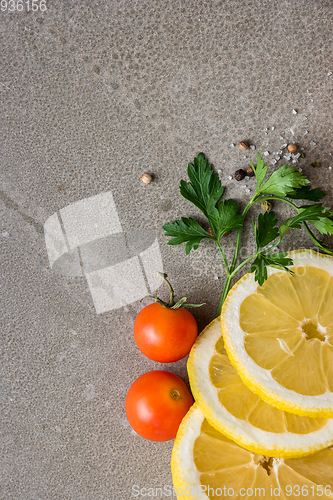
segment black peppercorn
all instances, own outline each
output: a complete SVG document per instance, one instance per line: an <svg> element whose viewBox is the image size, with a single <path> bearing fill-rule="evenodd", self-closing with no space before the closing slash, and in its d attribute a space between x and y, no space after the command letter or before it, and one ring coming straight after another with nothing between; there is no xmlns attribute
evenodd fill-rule
<svg viewBox="0 0 333 500"><path fill-rule="evenodd" d="M236 181L240 181L244 179L245 175L245 174L244 170L240 169L235 172L234 177Z"/></svg>

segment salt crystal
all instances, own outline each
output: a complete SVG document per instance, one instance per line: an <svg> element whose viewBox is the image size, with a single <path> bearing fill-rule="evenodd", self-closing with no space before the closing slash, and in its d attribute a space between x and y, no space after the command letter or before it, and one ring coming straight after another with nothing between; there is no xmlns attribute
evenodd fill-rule
<svg viewBox="0 0 333 500"><path fill-rule="evenodd" d="M307 93L309 93L309 90L307 88Z"/></svg>
<svg viewBox="0 0 333 500"><path fill-rule="evenodd" d="M265 156L269 156L270 153L267 151L266 151L262 154Z"/></svg>
<svg viewBox="0 0 333 500"><path fill-rule="evenodd" d="M304 147L299 148L302 150L300 151L304 151Z"/></svg>
<svg viewBox="0 0 333 500"><path fill-rule="evenodd" d="M297 113L298 112L294 109L293 108L292 112L295 116Z"/></svg>
<svg viewBox="0 0 333 500"><path fill-rule="evenodd" d="M316 143L315 142L311 140L310 143L311 146L316 146Z"/></svg>
<svg viewBox="0 0 333 500"><path fill-rule="evenodd" d="M235 144L231 143L230 146L231 147L235 147Z"/></svg>
<svg viewBox="0 0 333 500"><path fill-rule="evenodd" d="M284 158L289 161L291 158L291 156L286 154L285 156L284 154Z"/></svg>
<svg viewBox="0 0 333 500"><path fill-rule="evenodd" d="M307 129L305 132L304 130L304 135L307 135L308 133Z"/></svg>
<svg viewBox="0 0 333 500"><path fill-rule="evenodd" d="M220 174L223 172L221 171L223 170L219 169L216 171Z"/></svg>
<svg viewBox="0 0 333 500"><path fill-rule="evenodd" d="M274 131L275 129L274 125L272 128L271 126L271 130Z"/></svg>
<svg viewBox="0 0 333 500"><path fill-rule="evenodd" d="M298 153L290 155L292 156L292 158L297 160L300 156L300 153Z"/></svg>
<svg viewBox="0 0 333 500"><path fill-rule="evenodd" d="M287 143L283 144L280 148L282 150L286 148L287 147Z"/></svg>
<svg viewBox="0 0 333 500"><path fill-rule="evenodd" d="M281 155L282 153L281 149L280 151L279 149L278 154Z"/></svg>
<svg viewBox="0 0 333 500"><path fill-rule="evenodd" d="M312 102L313 102L313 99L309 100Z"/></svg>
<svg viewBox="0 0 333 500"><path fill-rule="evenodd" d="M247 185L242 185L241 188L245 188L243 189L247 188Z"/></svg>
<svg viewBox="0 0 333 500"><path fill-rule="evenodd" d="M268 132L266 131L269 129L265 128L263 130L264 132Z"/></svg>
<svg viewBox="0 0 333 500"><path fill-rule="evenodd" d="M276 159L278 162L280 160L280 156L277 156Z"/></svg>
<svg viewBox="0 0 333 500"><path fill-rule="evenodd" d="M303 120L307 120L307 117L305 116L303 116Z"/></svg>
<svg viewBox="0 0 333 500"><path fill-rule="evenodd" d="M280 140L284 140L284 139L281 135L280 138L279 136Z"/></svg>
<svg viewBox="0 0 333 500"><path fill-rule="evenodd" d="M278 162L274 159L270 160L273 165L274 165Z"/></svg>
<svg viewBox="0 0 333 500"><path fill-rule="evenodd" d="M9 236L9 233L7 231L3 231L2 234L2 236L7 237Z"/></svg>
<svg viewBox="0 0 333 500"><path fill-rule="evenodd" d="M292 162L293 163L298 163L298 160L297 159L293 159Z"/></svg>
<svg viewBox="0 0 333 500"><path fill-rule="evenodd" d="M232 180L232 176L228 176L228 179L231 180Z"/></svg>
<svg viewBox="0 0 333 500"><path fill-rule="evenodd" d="M214 280L218 280L220 278L218 276L214 276Z"/></svg>
<svg viewBox="0 0 333 500"><path fill-rule="evenodd" d="M267 132L264 132L264 135L268 135Z"/></svg>
<svg viewBox="0 0 333 500"><path fill-rule="evenodd" d="M243 159L247 159L246 155L245 157L244 155Z"/></svg>
<svg viewBox="0 0 333 500"><path fill-rule="evenodd" d="M333 74L330 70L327 75L327 76L331 76Z"/></svg>
<svg viewBox="0 0 333 500"><path fill-rule="evenodd" d="M254 145L250 145L250 147L253 151L254 150L256 149Z"/></svg>
<svg viewBox="0 0 333 500"><path fill-rule="evenodd" d="M332 153L329 153L330 156L332 156Z"/></svg>
<svg viewBox="0 0 333 500"><path fill-rule="evenodd" d="M246 193L250 193L250 189L246 189L245 191Z"/></svg>
<svg viewBox="0 0 333 500"><path fill-rule="evenodd" d="M245 176L245 180L248 181L250 179L249 176Z"/></svg>
<svg viewBox="0 0 333 500"><path fill-rule="evenodd" d="M328 169L331 170L332 170L332 166L329 166Z"/></svg>
<svg viewBox="0 0 333 500"><path fill-rule="evenodd" d="M301 172L302 172L302 168L298 168L298 171Z"/></svg>
<svg viewBox="0 0 333 500"><path fill-rule="evenodd" d="M277 152L273 152L273 155L277 155L279 153Z"/></svg>

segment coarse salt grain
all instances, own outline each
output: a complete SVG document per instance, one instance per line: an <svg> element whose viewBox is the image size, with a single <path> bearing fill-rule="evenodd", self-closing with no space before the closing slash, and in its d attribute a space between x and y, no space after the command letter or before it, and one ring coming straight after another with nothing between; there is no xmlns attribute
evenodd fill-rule
<svg viewBox="0 0 333 500"><path fill-rule="evenodd" d="M329 165L328 170L332 170L332 166L330 166Z"/></svg>
<svg viewBox="0 0 333 500"><path fill-rule="evenodd" d="M267 132L264 132L264 135L268 135Z"/></svg>
<svg viewBox="0 0 333 500"><path fill-rule="evenodd" d="M269 156L270 153L267 151L266 151L262 154L265 156Z"/></svg>
<svg viewBox="0 0 333 500"><path fill-rule="evenodd" d="M230 146L231 147L235 147L235 144L231 143Z"/></svg>
<svg viewBox="0 0 333 500"><path fill-rule="evenodd" d="M279 153L277 152L273 152L273 155L277 155Z"/></svg>
<svg viewBox="0 0 333 500"><path fill-rule="evenodd" d="M218 280L220 278L218 276L214 276L214 280Z"/></svg>
<svg viewBox="0 0 333 500"><path fill-rule="evenodd" d="M315 142L311 140L310 143L311 146L315 146L317 144Z"/></svg>
<svg viewBox="0 0 333 500"><path fill-rule="evenodd" d="M223 170L219 169L216 171L220 174L223 172L221 171Z"/></svg>
<svg viewBox="0 0 333 500"><path fill-rule="evenodd" d="M250 145L250 147L253 151L254 150L256 149L254 145Z"/></svg>
<svg viewBox="0 0 333 500"><path fill-rule="evenodd" d="M298 171L301 172L302 172L302 168L298 168Z"/></svg>
<svg viewBox="0 0 333 500"><path fill-rule="evenodd" d="M279 149L278 154L281 155L282 153L281 149L280 151Z"/></svg>
<svg viewBox="0 0 333 500"><path fill-rule="evenodd" d="M292 162L292 163L296 164L294 163L298 163L298 160L297 159L293 159Z"/></svg>
<svg viewBox="0 0 333 500"><path fill-rule="evenodd" d="M306 132L305 130L303 134L305 135L309 134L308 133L307 129Z"/></svg>
<svg viewBox="0 0 333 500"><path fill-rule="evenodd" d="M291 156L289 155L284 155L284 158L289 161L291 158Z"/></svg>
<svg viewBox="0 0 333 500"><path fill-rule="evenodd" d="M327 76L331 76L332 74L332 72L330 70L327 75Z"/></svg>
<svg viewBox="0 0 333 500"><path fill-rule="evenodd" d="M264 132L268 132L266 131L269 129L265 128L263 130Z"/></svg>
<svg viewBox="0 0 333 500"><path fill-rule="evenodd" d="M282 150L286 148L287 147L287 143L285 143L281 145L280 149Z"/></svg>
<svg viewBox="0 0 333 500"><path fill-rule="evenodd" d="M278 162L274 159L270 160L273 165L274 165Z"/></svg>
<svg viewBox="0 0 333 500"><path fill-rule="evenodd" d="M231 180L232 180L232 176L228 176L228 179Z"/></svg>
<svg viewBox="0 0 333 500"><path fill-rule="evenodd" d="M277 156L276 159L278 162L280 160L280 156Z"/></svg>
<svg viewBox="0 0 333 500"><path fill-rule="evenodd" d="M272 128L271 126L271 130L274 131L275 129L274 125Z"/></svg>
<svg viewBox="0 0 333 500"><path fill-rule="evenodd" d="M250 179L249 176L245 176L245 180L249 181L248 180Z"/></svg>
<svg viewBox="0 0 333 500"><path fill-rule="evenodd" d="M293 108L292 112L295 116L297 113L298 112L294 109Z"/></svg>
<svg viewBox="0 0 333 500"><path fill-rule="evenodd" d="M307 120L307 117L305 116L303 116L303 120Z"/></svg>
<svg viewBox="0 0 333 500"><path fill-rule="evenodd" d="M246 189L245 191L246 193L250 193L250 189Z"/></svg>
<svg viewBox="0 0 333 500"><path fill-rule="evenodd" d="M281 136L279 136L280 140L284 140L285 139Z"/></svg>

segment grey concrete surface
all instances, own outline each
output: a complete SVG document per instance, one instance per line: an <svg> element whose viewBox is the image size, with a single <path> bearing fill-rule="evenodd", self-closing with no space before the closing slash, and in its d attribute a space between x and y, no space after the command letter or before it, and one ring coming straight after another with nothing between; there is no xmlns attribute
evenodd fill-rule
<svg viewBox="0 0 333 500"><path fill-rule="evenodd" d="M326 204L332 205L332 113L333 65L332 1L326 0L126 1L107 0L47 1L46 12L0 12L1 40L0 98L1 102L1 208L2 374L1 500L126 500L132 498L132 486L159 487L172 484L169 462L173 443L149 443L132 432L125 415L124 402L128 388L139 375L152 369L164 368L178 374L187 382L186 360L165 366L146 359L134 345L133 322L142 305L138 301L125 307L97 315L85 278L56 275L50 267L44 237L44 223L52 214L73 203L110 190L113 194L124 231L140 228L156 230L164 266L179 295L185 294L191 302L207 302L206 306L194 311L200 329L215 317L224 279L217 251L206 243L186 258L184 248L167 246L161 225L181 216L201 216L178 192L179 180L186 177L186 166L200 150L206 154L226 186L226 195L237 199L242 206L251 194L228 176L255 159L255 151L242 152L229 144L248 139L260 151L274 153L283 142L298 141L307 156L297 164L315 185L327 190ZM312 247L305 233L295 232L287 235L284 248ZM254 243L250 216L243 240L244 256ZM144 186L139 179L143 172L154 174L153 182ZM290 213L278 203L274 208L281 219ZM229 256L236 236L231 235L224 242ZM316 159L322 166L314 170L309 164ZM254 180L245 183L253 190Z"/></svg>

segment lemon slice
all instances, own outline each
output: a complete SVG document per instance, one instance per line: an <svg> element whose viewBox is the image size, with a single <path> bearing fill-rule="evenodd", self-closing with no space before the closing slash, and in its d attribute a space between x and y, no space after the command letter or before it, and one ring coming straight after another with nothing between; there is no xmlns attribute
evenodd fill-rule
<svg viewBox="0 0 333 500"><path fill-rule="evenodd" d="M274 268L269 268L267 281L260 287L254 280L254 274L245 275L231 290L224 304L221 317L222 331L226 350L232 363L236 368L245 384L268 403L288 412L311 417L333 417L333 258L310 250L301 250L288 253L294 262L294 276Z"/></svg>
<svg viewBox="0 0 333 500"><path fill-rule="evenodd" d="M192 392L206 419L218 430L245 448L260 454L285 458L305 456L333 444L333 419L312 418L294 415L275 408L262 400L245 386L236 370L231 364L225 350L221 332L220 318L211 322L199 336L191 351L188 363L189 378Z"/></svg>
<svg viewBox="0 0 333 500"><path fill-rule="evenodd" d="M309 499L332 498L333 482L333 448L328 448L308 457L289 459L273 458L252 453L244 449L213 428L204 417L198 405L194 404L183 420L180 427L174 444L171 461L172 474L175 491L178 499L199 500L231 498L244 498L248 500L261 497L280 500L305 498Z"/></svg>

